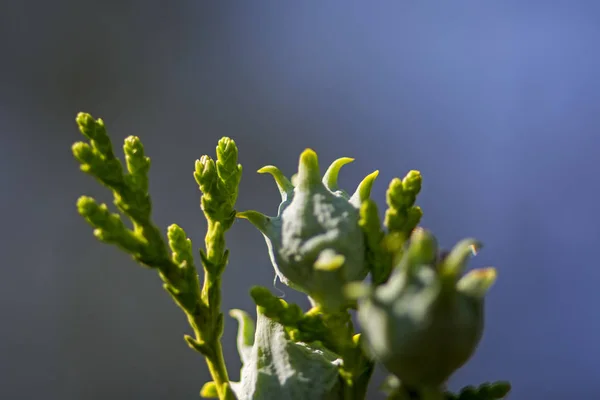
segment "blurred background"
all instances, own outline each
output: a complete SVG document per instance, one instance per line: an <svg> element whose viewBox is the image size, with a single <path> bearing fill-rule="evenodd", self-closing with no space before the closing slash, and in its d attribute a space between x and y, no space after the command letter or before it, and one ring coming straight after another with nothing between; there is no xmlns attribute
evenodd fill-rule
<svg viewBox="0 0 600 400"><path fill-rule="evenodd" d="M414 168L422 171L425 186L418 201L425 213L422 225L432 230L445 248L470 235L487 244L471 267L497 266L500 278L488 297L486 333L475 357L451 379L451 389L492 380L512 380L512 399L600 399L600 300L598 264L600 169L600 54L600 3L593 1L467 1L439 2L379 1L276 2L258 1L0 1L0 171L3 193L0 197L2 272L0 282L0 399L195 399L208 374L203 359L187 347L182 335L189 332L185 317L161 288L157 274L139 267L125 254L96 240L75 209L75 200L83 193L111 203L110 193L80 171L71 153L71 143L82 139L73 120L80 110L104 119L118 152L128 134L139 135L152 159L151 182L155 221L164 230L171 222L180 224L199 248L203 243L205 224L199 206L199 192L192 175L195 160L204 154L213 155L218 138L231 135L237 142L244 171L238 208L275 214L280 199L273 179L253 172L265 164L275 164L290 176L304 147L315 148L324 166L341 155L357 159L342 170L341 183L349 190L376 168L381 172L372 194L383 209L388 182ZM255 313L247 290L255 283L271 287L274 275L262 236L248 223L240 220L227 235L233 257L223 279L224 309L239 308ZM228 318L223 339L231 379L238 379L240 364L235 345L236 322ZM368 398L379 399L380 370ZM286 290L287 298L307 305L306 301Z"/></svg>

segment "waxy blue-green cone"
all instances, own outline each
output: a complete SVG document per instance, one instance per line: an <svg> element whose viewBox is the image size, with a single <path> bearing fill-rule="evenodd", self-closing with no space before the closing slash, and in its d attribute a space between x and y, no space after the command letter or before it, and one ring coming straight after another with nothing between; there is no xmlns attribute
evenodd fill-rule
<svg viewBox="0 0 600 400"><path fill-rule="evenodd" d="M252 332L253 322L247 314L236 309L232 315L239 321L238 349L242 357L243 363L240 382L230 382L238 400L290 400L303 399L326 400L338 400L342 398L339 374L339 366L342 361L338 356L317 343L310 344L292 341L286 334L284 326L262 314L257 306L256 332Z"/></svg>
<svg viewBox="0 0 600 400"><path fill-rule="evenodd" d="M388 282L371 291L366 291L363 299L359 300L358 316L368 345L368 351L406 386L418 389L428 390L441 388L450 376L472 356L481 338L484 325L484 295L495 280L495 271L490 268L473 271L460 279L469 256L477 246L477 242L472 240L461 241L443 260L439 260L437 244L434 237L423 229L417 229L413 234L408 247Z"/></svg>
<svg viewBox="0 0 600 400"><path fill-rule="evenodd" d="M351 197L337 187L337 177L341 167L353 160L346 157L335 161L321 178L317 154L308 148L301 154L294 186L276 167L268 166L258 171L273 174L278 185L282 198L277 217L268 217L255 211L238 212L238 217L248 219L265 237L273 266L277 275L283 283L307 294L313 302L327 310L340 310L348 304L343 294L343 288L346 283L363 280L368 273L364 235L359 225L359 208L362 202L367 200L377 172L371 174L360 184L355 194Z"/></svg>

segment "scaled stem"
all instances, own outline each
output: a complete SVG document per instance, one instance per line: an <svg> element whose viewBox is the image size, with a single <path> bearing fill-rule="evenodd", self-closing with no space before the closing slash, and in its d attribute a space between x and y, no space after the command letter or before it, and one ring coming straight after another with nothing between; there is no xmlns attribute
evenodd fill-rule
<svg viewBox="0 0 600 400"><path fill-rule="evenodd" d="M347 310L336 314L324 313L322 317L331 337L330 343L335 345L335 349L331 349L341 356L343 360L343 365L340 372L344 385L343 400L361 400L365 398L368 385L374 366L373 362L366 358L359 343L353 339L354 329L350 313Z"/></svg>
<svg viewBox="0 0 600 400"><path fill-rule="evenodd" d="M200 251L204 273L204 279L201 292L201 301L207 308L207 315L196 315L193 324L197 342L205 344L207 350L205 356L208 367L214 382L220 400L234 400L235 396L229 383L229 378L224 359L221 341L224 327L224 317L221 311L221 277L228 261L228 252L225 241L225 233L231 226L234 220L236 212L234 208L237 197L239 183L241 178L242 167L237 162L238 151L235 142L228 138L222 138L217 147L217 158L216 162L206 155L196 163L196 169L194 175L202 192L201 205L208 225L205 240L205 251Z"/></svg>

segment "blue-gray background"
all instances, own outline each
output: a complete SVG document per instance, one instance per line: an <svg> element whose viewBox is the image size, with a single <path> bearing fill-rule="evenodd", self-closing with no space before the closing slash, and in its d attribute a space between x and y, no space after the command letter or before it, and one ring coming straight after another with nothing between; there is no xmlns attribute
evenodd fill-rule
<svg viewBox="0 0 600 400"><path fill-rule="evenodd" d="M238 207L275 214L279 196L272 180L253 171L266 164L275 164L291 175L303 148L314 147L324 164L340 156L354 156L357 162L343 169L342 183L350 190L367 172L381 170L373 195L383 208L386 183L414 168L422 171L425 183L419 202L426 214L422 224L435 232L445 247L466 236L476 236L488 245L470 265L499 267L499 281L489 295L487 331L475 358L452 379L451 387L505 378L514 382L513 399L600 399L599 223L600 67L600 3L571 1L395 1L213 2L191 1L15 1L0 2L0 142L2 274L0 280L0 399L194 399L208 375L202 359L188 348L181 337L189 331L184 317L162 290L156 274L136 266L126 255L93 239L90 227L76 214L74 204L79 195L88 194L109 202L107 191L79 171L69 146L80 138L73 119L78 111L86 111L105 120L118 151L126 135L139 134L152 158L151 187L157 224L164 228L173 221L183 226L198 247L202 244L205 225L198 205L199 193L192 176L194 161L205 153L213 154L217 139L225 135L236 139L245 170ZM227 236L233 257L224 277L224 308L254 309L246 292L252 284L272 285L273 274L262 238L248 223L238 222ZM235 323L228 319L223 341L232 378L238 378L239 361L234 345ZM373 384L371 399L381 398Z"/></svg>

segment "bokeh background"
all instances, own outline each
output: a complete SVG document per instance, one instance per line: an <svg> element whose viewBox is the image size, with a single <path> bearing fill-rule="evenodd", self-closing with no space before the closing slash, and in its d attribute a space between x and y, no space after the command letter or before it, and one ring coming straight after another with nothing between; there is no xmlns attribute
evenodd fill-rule
<svg viewBox="0 0 600 400"><path fill-rule="evenodd" d="M476 356L452 379L451 388L500 379L513 381L512 400L600 399L600 301L598 260L600 172L600 54L600 3L593 1L328 1L276 2L258 1L0 1L0 142L2 274L0 280L0 399L194 399L208 376L203 360L186 346L182 336L189 331L184 317L164 292L155 273L138 267L127 255L94 239L90 227L75 213L76 198L83 193L111 202L108 192L79 171L69 147L80 138L73 118L82 110L104 119L118 151L126 135L140 135L152 160L151 185L156 223L165 229L172 221L182 225L197 247L202 244L205 226L199 206L199 192L192 176L194 161L204 153L213 154L217 140L226 135L237 140L244 172L239 207L275 214L279 195L272 180L253 171L266 164L276 164L289 175L295 171L298 155L306 146L316 149L324 165L341 155L357 158L341 175L342 184L350 190L373 169L381 170L373 195L383 209L387 182L411 169L420 169L425 181L419 203L425 211L424 226L433 230L447 248L463 237L476 236L487 245L471 266L498 266L500 279L489 295L487 331ZM238 308L254 312L248 291L253 283L272 287L273 275L262 236L242 220L227 235L233 256L223 279L225 309ZM231 376L237 379L240 363L235 347L236 322L228 318L223 342ZM376 387L383 374L379 371L369 398L382 398ZM307 302L286 290L288 299Z"/></svg>

